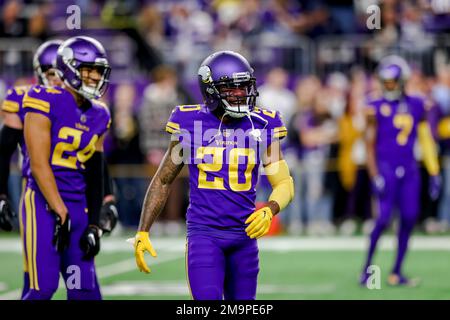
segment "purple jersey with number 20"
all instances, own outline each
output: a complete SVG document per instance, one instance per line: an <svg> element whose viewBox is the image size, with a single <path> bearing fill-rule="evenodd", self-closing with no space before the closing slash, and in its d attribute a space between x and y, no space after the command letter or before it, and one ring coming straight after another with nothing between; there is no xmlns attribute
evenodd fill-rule
<svg viewBox="0 0 450 320"><path fill-rule="evenodd" d="M188 235L191 230L203 228L223 229L245 235L245 221L255 209L256 187L261 162L266 149L274 139L281 139L286 136L287 132L278 112L255 107L252 117L253 128L248 116L228 122L223 122L204 106L199 104L178 106L173 110L166 127L166 131L181 142L184 152L184 161L188 163L190 178L190 201L187 213Z"/></svg>

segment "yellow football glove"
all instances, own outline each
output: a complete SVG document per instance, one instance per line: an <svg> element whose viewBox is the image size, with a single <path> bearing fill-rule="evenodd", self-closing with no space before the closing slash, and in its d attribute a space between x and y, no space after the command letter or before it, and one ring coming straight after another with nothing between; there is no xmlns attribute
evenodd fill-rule
<svg viewBox="0 0 450 320"><path fill-rule="evenodd" d="M138 268L141 272L149 273L152 272L145 261L145 251L148 251L153 257L157 256L156 252L153 247L150 240L148 232L141 231L136 234L134 241L135 257Z"/></svg>
<svg viewBox="0 0 450 320"><path fill-rule="evenodd" d="M267 234L270 228L272 220L273 214L269 207L264 207L252 213L249 217L245 222L245 224L250 224L245 230L247 234L250 238L259 238Z"/></svg>

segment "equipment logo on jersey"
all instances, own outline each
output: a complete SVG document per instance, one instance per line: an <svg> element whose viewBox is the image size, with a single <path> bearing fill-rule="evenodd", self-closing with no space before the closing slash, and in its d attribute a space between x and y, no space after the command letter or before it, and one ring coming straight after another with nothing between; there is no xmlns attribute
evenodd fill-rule
<svg viewBox="0 0 450 320"><path fill-rule="evenodd" d="M224 129L222 132L223 137L226 137L227 138L233 135L234 130L232 129Z"/></svg>
<svg viewBox="0 0 450 320"><path fill-rule="evenodd" d="M383 116L388 117L392 114L392 112L391 107L387 104L385 103L381 105L380 111Z"/></svg>

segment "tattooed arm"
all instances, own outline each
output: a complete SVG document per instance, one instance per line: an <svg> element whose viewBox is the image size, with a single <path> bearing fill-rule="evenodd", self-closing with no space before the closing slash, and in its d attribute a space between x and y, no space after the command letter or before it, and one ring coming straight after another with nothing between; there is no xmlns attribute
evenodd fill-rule
<svg viewBox="0 0 450 320"><path fill-rule="evenodd" d="M147 190L142 209L138 231L148 231L163 209L169 195L170 187L173 182L183 167L183 163L178 164L174 163L172 156L176 151L175 147L179 144L178 140L170 143L169 147L160 165Z"/></svg>
<svg viewBox="0 0 450 320"><path fill-rule="evenodd" d="M163 209L169 195L171 185L183 167L183 162L173 160L181 160L183 150L179 150L179 141L172 141L160 165L147 190L142 209L138 231L135 237L134 243L136 263L140 271L150 274L150 269L146 263L144 257L145 250L147 251L154 257L156 257L156 252L153 247L149 237L149 231L152 225Z"/></svg>

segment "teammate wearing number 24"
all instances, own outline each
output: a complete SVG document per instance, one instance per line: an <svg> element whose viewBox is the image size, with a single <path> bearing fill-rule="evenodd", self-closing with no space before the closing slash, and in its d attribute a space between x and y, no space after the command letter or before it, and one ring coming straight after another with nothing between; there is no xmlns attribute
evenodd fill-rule
<svg viewBox="0 0 450 320"><path fill-rule="evenodd" d="M409 73L409 68L405 60L397 56L388 56L381 61L378 71L383 90L383 98L371 102L367 110L367 141L368 169L373 182L373 189L378 210L378 214L375 226L370 236L370 244L367 257L360 280L361 285L365 285L370 276L370 267L378 240L389 223L395 205L399 205L400 221L398 236L398 250L396 260L387 282L391 285L402 285L413 286L417 284L416 279L410 279L404 275L401 269L408 246L408 241L419 213L420 189L420 173L414 154L414 146L417 138L422 151L424 165L430 175L429 191L431 198L436 199L439 193L440 185L439 167L436 147L426 117L426 107L423 99L406 94L404 90L405 82Z"/></svg>
<svg viewBox="0 0 450 320"><path fill-rule="evenodd" d="M58 49L56 59L57 71L64 83L63 87L47 87L39 85L28 90L23 100L23 108L25 113L24 130L25 141L29 156L31 173L28 180L24 197L24 228L26 236L26 251L30 282L30 289L23 299L28 300L41 299L50 299L58 287L60 272L65 279L68 299L101 299L94 263L94 256L98 251L98 239L101 232L98 226L99 215L102 199L102 193L96 194L92 213L87 214L87 205L86 185L91 185L85 176L85 172L102 172L102 162L103 140L110 123L110 115L107 107L93 99L101 97L107 89L110 69L104 48L96 39L86 37L74 37L63 42ZM71 285L66 280L75 273L78 280ZM98 181L103 181L100 174Z"/></svg>
<svg viewBox="0 0 450 320"><path fill-rule="evenodd" d="M218 300L255 299L259 266L257 240L269 231L272 218L288 205L294 195L294 188L287 164L282 157L279 141L288 134L278 112L255 107L257 92L253 69L244 57L232 51L221 51L211 55L204 60L198 71L199 84L204 98L204 104L179 106L174 109L165 129L172 135L172 140L156 174L149 185L143 206L139 228L134 240L136 262L139 270L149 273L150 269L143 258L146 250L156 258L156 253L150 241L148 231L163 208L168 196L171 184L184 165L188 165L190 176L190 202L187 213L187 225L186 266L190 290L193 298ZM261 163L274 189L265 207L255 211L256 185Z"/></svg>

